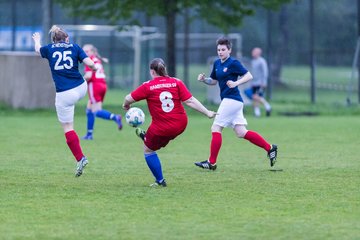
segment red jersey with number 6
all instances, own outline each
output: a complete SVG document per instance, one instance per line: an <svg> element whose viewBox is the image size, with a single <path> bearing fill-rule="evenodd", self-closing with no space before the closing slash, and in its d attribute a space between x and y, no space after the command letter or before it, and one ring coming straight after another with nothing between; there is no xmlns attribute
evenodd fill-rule
<svg viewBox="0 0 360 240"><path fill-rule="evenodd" d="M170 77L164 77L160 76L144 83L132 92L131 95L134 100L138 101L146 99L152 120L151 126L158 136L171 136L182 133L186 127L188 119L184 108L182 102L187 100L192 97L192 95L183 82L178 79Z"/></svg>

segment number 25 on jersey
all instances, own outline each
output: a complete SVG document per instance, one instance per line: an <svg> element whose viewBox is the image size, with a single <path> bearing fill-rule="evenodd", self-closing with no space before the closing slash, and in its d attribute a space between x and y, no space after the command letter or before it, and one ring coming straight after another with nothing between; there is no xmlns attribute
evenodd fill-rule
<svg viewBox="0 0 360 240"><path fill-rule="evenodd" d="M54 70L63 70L64 68L67 69L71 69L73 66L73 60L70 55L71 55L72 52L70 51L66 51L62 52L58 51L55 51L52 56L54 58L56 58L56 64L55 62Z"/></svg>

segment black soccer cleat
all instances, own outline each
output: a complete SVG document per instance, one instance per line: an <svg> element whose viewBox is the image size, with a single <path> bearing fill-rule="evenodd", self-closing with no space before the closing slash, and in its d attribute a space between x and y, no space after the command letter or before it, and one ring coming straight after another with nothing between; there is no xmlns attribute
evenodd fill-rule
<svg viewBox="0 0 360 240"><path fill-rule="evenodd" d="M266 111L266 116L269 117L271 116L271 113L272 109L271 108L267 110Z"/></svg>
<svg viewBox="0 0 360 240"><path fill-rule="evenodd" d="M270 161L270 165L272 168L275 164L277 156L278 149L277 145L273 144L271 144L271 148L268 152L268 157Z"/></svg>
<svg viewBox="0 0 360 240"><path fill-rule="evenodd" d="M156 181L149 186L151 187L167 187L167 185L165 179L164 179L160 182Z"/></svg>
<svg viewBox="0 0 360 240"><path fill-rule="evenodd" d="M217 167L217 165L215 164L209 164L211 163L207 160L200 162L195 162L195 165L201 168L215 171Z"/></svg>

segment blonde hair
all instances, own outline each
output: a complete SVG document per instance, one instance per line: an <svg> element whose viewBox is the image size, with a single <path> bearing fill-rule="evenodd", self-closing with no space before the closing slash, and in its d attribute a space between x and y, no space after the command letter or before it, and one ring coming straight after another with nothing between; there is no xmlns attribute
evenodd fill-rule
<svg viewBox="0 0 360 240"><path fill-rule="evenodd" d="M53 25L49 31L50 36L53 43L57 43L63 41L67 41L65 40L69 37L68 34L64 30L56 25Z"/></svg>
<svg viewBox="0 0 360 240"><path fill-rule="evenodd" d="M109 61L108 59L101 56L100 55L98 52L98 50L94 45L90 44L85 44L83 47L84 51L86 47L87 48L91 51L93 52L93 53L96 57L101 59L104 63L108 63Z"/></svg>

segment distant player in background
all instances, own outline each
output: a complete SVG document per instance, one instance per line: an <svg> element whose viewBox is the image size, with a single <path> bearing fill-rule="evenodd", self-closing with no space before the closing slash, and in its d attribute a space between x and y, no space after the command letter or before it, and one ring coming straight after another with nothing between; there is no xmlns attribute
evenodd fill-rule
<svg viewBox="0 0 360 240"><path fill-rule="evenodd" d="M122 121L121 116L110 112L106 110L102 109L102 104L104 100L107 89L106 78L102 62L107 62L108 60L100 56L97 49L91 44L87 44L82 47L85 52L95 64L97 71L95 72L87 66L85 66L85 72L84 77L88 84L88 91L89 99L87 105L86 113L87 117L87 134L81 139L88 140L93 140L93 134L95 119L95 117L101 118L107 120L111 120L115 122L119 130L123 129L122 128Z"/></svg>
<svg viewBox="0 0 360 240"><path fill-rule="evenodd" d="M162 171L160 160L156 151L165 146L183 132L187 126L188 118L182 103L202 113L211 119L217 114L205 108L189 91L181 80L168 76L164 61L159 58L155 58L150 63L150 74L153 79L144 83L124 98L123 109L128 110L134 102L146 99L152 120L151 124L146 132L137 127L136 131L137 135L144 140L144 156L148 166L155 178L155 183L150 186L161 186L166 187L166 183Z"/></svg>
<svg viewBox="0 0 360 240"><path fill-rule="evenodd" d="M84 80L78 69L79 63L83 62L94 71L96 71L96 67L94 63L86 54L81 47L74 43L70 43L68 34L62 29L55 25L49 31L53 43L46 46L41 46L40 34L36 32L32 35L35 45L35 52L48 60L53 79L55 83L56 91L55 105L58 119L62 126L64 131L67 144L75 158L77 162L77 165L75 175L77 177L81 176L85 167L89 162L83 153L80 144L79 138L74 129L74 113L75 103L85 96L87 91L87 84Z"/></svg>
<svg viewBox="0 0 360 240"><path fill-rule="evenodd" d="M266 111L266 116L270 116L271 112L271 106L264 97L265 90L267 86L268 78L268 66L266 60L262 56L262 52L261 48L255 47L252 51L251 72L253 76L253 80L251 82L252 95L251 98L253 102L254 114L257 118L261 116L260 104L263 104Z"/></svg>
<svg viewBox="0 0 360 240"><path fill-rule="evenodd" d="M261 135L256 132L252 131L246 129L247 122L243 114L243 100L239 91L238 86L251 80L253 75L237 60L230 56L231 50L231 43L229 39L225 38L221 38L217 40L217 51L219 59L214 62L212 71L210 77L205 77L204 73L199 74L198 81L202 82L208 85L214 85L219 84L220 90L221 102L219 107L211 129L212 133L212 137L210 147L210 155L208 159L204 161L195 163L195 165L201 168L212 170L216 170L217 166L216 164L218 155L222 144L222 130L226 127L231 127L238 138L243 138L263 149L267 152L270 160L270 166L274 166L277 155L277 146L273 144L268 143Z"/></svg>

